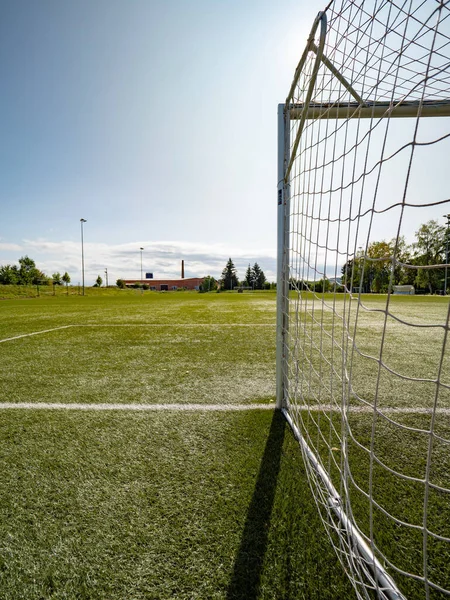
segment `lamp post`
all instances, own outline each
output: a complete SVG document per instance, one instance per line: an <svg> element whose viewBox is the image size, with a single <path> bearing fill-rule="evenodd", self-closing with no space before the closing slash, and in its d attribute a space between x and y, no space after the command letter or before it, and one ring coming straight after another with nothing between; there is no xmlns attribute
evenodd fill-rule
<svg viewBox="0 0 450 600"><path fill-rule="evenodd" d="M446 238L446 242L445 265L445 271L444 286L443 295L447 295L447 285L448 265L447 267L449 260L449 247L448 249L449 244L450 222L450 214L446 214L448 215L443 215L447 220L447 227L445 236Z"/></svg>
<svg viewBox="0 0 450 600"><path fill-rule="evenodd" d="M106 288L108 288L108 270L109 269L105 268L106 285Z"/></svg>
<svg viewBox="0 0 450 600"><path fill-rule="evenodd" d="M141 277L140 275L141 283L142 283L143 276L142 259L142 251L145 249L142 247L140 247L140 251L141 267Z"/></svg>
<svg viewBox="0 0 450 600"><path fill-rule="evenodd" d="M84 250L83 229L83 224L88 221L87 220L82 218L80 219L81 229L81 243L82 263L82 294L84 297L85 293L85 289L84 268Z"/></svg>

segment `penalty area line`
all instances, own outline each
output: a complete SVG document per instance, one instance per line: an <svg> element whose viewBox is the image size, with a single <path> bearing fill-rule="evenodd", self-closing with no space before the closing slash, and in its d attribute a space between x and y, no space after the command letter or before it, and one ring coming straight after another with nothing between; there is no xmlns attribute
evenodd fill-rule
<svg viewBox="0 0 450 600"><path fill-rule="evenodd" d="M54 403L40 402L36 403L26 402L0 402L0 409L55 410L107 411L109 410L118 411L177 411L181 412L186 411L208 412L217 411L221 412L232 411L263 410L275 410L275 403L266 404L197 404L193 403L179 404L134 404L100 403L96 404L90 403Z"/></svg>

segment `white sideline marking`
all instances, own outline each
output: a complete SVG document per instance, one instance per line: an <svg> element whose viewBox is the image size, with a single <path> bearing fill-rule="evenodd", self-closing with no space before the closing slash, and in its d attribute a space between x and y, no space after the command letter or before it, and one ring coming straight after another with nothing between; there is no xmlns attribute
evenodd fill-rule
<svg viewBox="0 0 450 600"><path fill-rule="evenodd" d="M115 410L124 411L128 410L135 411L231 411L262 410L275 410L275 404L191 404L114 404L102 403L98 404L86 403L45 403L41 402L37 403L23 402L14 403L10 402L0 402L0 409L46 409L69 410L89 410L98 411Z"/></svg>
<svg viewBox="0 0 450 600"><path fill-rule="evenodd" d="M422 407L385 407L381 408L377 407L376 411L373 407L367 406L354 406L348 408L346 412L355 413L364 413L389 414L439 414L450 415L450 408L435 408L437 409ZM297 409L301 412L323 412L330 413L328 412L338 413L342 412L339 408L330 406L314 407L302 406Z"/></svg>
<svg viewBox="0 0 450 600"><path fill-rule="evenodd" d="M0 344L1 343L31 336L38 335L55 331L69 328L77 326L75 325L64 325L66 326L62 326L50 329L33 332L16 336L10 338L2 339L0 340Z"/></svg>
<svg viewBox="0 0 450 600"><path fill-rule="evenodd" d="M0 402L0 409L32 409L37 410L42 409L49 410L86 410L101 411L114 410L125 411L129 410L134 411L221 411L274 410L276 406L274 403L264 404L252 403L254 404L200 404L196 403L176 404L137 404L101 403L96 404L92 403L55 403L39 402L35 403L29 402ZM378 412L393 414L433 414L433 409L421 407L412 408L408 407L390 407ZM351 407L348 412L357 413L371 413L374 411L369 407ZM437 414L450 415L450 408L437 408L434 412ZM319 408L310 408L310 412L318 412L324 410ZM331 408L332 412L339 412L338 408Z"/></svg>
<svg viewBox="0 0 450 600"><path fill-rule="evenodd" d="M87 323L87 324L74 325L72 326L87 327L185 327L189 328L200 327L275 327L277 323L140 323L132 324L134 323L122 324L91 324Z"/></svg>

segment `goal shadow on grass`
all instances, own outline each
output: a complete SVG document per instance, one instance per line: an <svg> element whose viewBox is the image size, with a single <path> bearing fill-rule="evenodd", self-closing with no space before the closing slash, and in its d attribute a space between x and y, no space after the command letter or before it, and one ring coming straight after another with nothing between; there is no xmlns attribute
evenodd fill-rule
<svg viewBox="0 0 450 600"><path fill-rule="evenodd" d="M275 410L272 420L270 429L253 494L249 507L239 549L235 560L231 579L226 596L226 600L256 600L259 595L261 577L268 541L272 511L277 485L286 426L286 421L280 410Z"/></svg>

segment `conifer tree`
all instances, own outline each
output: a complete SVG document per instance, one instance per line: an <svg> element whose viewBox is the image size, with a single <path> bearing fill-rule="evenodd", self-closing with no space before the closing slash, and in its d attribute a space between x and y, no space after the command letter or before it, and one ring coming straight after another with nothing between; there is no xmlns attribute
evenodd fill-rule
<svg viewBox="0 0 450 600"><path fill-rule="evenodd" d="M231 258L229 258L223 271L221 279L222 285L223 290L230 290L234 289L234 287L238 286L238 281L236 269L233 262Z"/></svg>
<svg viewBox="0 0 450 600"><path fill-rule="evenodd" d="M252 270L250 264L249 264L247 269L244 281L244 284L249 287L252 287L253 283L253 275Z"/></svg>
<svg viewBox="0 0 450 600"><path fill-rule="evenodd" d="M254 285L254 289L263 289L264 285L266 281L266 278L264 273L260 267L256 261L252 269L252 274Z"/></svg>

